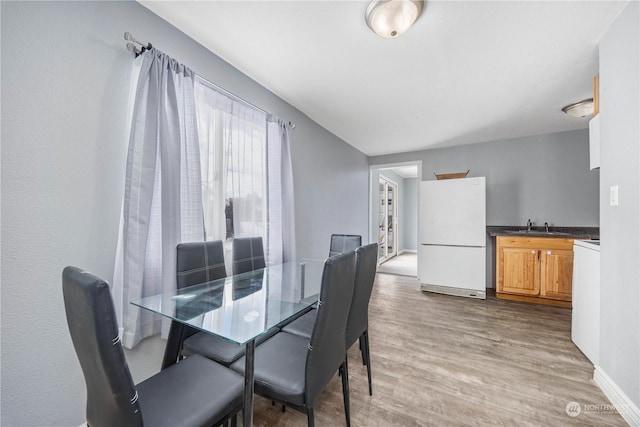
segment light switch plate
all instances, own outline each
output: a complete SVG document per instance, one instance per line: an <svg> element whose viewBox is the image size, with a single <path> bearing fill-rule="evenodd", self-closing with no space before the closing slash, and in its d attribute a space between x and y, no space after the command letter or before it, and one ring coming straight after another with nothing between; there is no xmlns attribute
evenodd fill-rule
<svg viewBox="0 0 640 427"><path fill-rule="evenodd" d="M610 206L618 206L619 202L618 197L618 193L619 189L618 185L616 185L610 187Z"/></svg>

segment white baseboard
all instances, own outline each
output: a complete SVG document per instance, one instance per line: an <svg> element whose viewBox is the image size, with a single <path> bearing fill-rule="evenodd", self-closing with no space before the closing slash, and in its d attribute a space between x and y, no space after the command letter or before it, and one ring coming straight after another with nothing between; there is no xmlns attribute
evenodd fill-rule
<svg viewBox="0 0 640 427"><path fill-rule="evenodd" d="M620 414L630 426L635 427L640 426L640 410L606 373L598 366L596 366L594 372L594 380L598 385Z"/></svg>
<svg viewBox="0 0 640 427"><path fill-rule="evenodd" d="M417 250L405 249L399 251L398 255L402 255L401 254L406 252L407 253L417 253Z"/></svg>

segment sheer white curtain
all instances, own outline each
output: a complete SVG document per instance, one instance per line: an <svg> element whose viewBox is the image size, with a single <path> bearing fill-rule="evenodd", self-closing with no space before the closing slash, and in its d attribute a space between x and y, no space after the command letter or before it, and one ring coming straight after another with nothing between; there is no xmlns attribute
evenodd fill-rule
<svg viewBox="0 0 640 427"><path fill-rule="evenodd" d="M262 236L265 244L266 259L269 264L280 263L295 256L295 223L293 213L293 183L287 127L282 121L227 95L197 78L194 86L201 153L204 217L207 240L224 240L234 237Z"/></svg>
<svg viewBox="0 0 640 427"><path fill-rule="evenodd" d="M204 240L202 200L200 170L200 157L196 124L194 93L194 75L192 71L156 49L145 51L138 81L128 152L120 239L113 284L113 290L121 327L123 344L130 349L143 338L161 332L168 333L168 322L162 323L160 317L129 304L131 300L176 289L176 247L179 242Z"/></svg>
<svg viewBox="0 0 640 427"><path fill-rule="evenodd" d="M221 109L217 107L219 100L204 86L196 79L194 89L196 104L197 120L200 148L201 170L201 178L203 201L204 226L207 240L226 240L226 226L225 207L227 180L227 176L224 172L227 168L227 159L224 154L223 133L223 125Z"/></svg>
<svg viewBox="0 0 640 427"><path fill-rule="evenodd" d="M262 236L266 242L266 230L266 113L239 102L217 91L196 78L195 92L200 140L200 150L202 162L202 177L204 201L204 218L207 240L223 240L232 237Z"/></svg>

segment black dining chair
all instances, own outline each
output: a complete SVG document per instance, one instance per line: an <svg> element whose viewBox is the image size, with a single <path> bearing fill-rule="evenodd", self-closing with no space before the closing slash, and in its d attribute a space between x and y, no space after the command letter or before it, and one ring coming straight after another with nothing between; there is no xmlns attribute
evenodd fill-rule
<svg viewBox="0 0 640 427"><path fill-rule="evenodd" d="M293 318L283 329L284 331L303 336L310 337L316 315L314 307L304 314ZM360 235L338 234L332 234L330 238L330 246L329 257L351 250L354 250L361 245L361 241L362 239Z"/></svg>
<svg viewBox="0 0 640 427"><path fill-rule="evenodd" d="M283 332L277 334L255 348L254 370L255 392L273 401L277 401L307 414L308 423L310 427L314 425L314 403L317 397L337 372L341 372L346 423L350 427L348 368L346 359L345 334L346 324L353 292L355 269L355 253L351 251L327 259L324 266L317 312L317 319L310 339ZM242 358L232 364L231 368L244 374L245 362Z"/></svg>
<svg viewBox="0 0 640 427"><path fill-rule="evenodd" d="M87 393L86 412L87 424L93 427L108 426L204 426L219 425L235 419L242 406L244 380L242 376L231 370L201 356L191 357L160 372L134 386L118 334L118 325L108 282L75 267L65 267L62 276L63 295L68 326L74 347L84 375Z"/></svg>
<svg viewBox="0 0 640 427"><path fill-rule="evenodd" d="M291 319L283 329L288 332L303 336L310 337L316 315L314 306L306 312ZM354 250L361 245L361 235L332 234L330 241L330 250L329 255L330 257L350 250Z"/></svg>
<svg viewBox="0 0 640 427"><path fill-rule="evenodd" d="M356 249L356 270L354 292L349 314L345 335L347 349L351 348L356 341L359 341L363 362L366 366L368 379L369 391L369 395L372 395L372 382L371 373L370 350L368 328L368 309L376 274L378 250L378 243L372 243Z"/></svg>
<svg viewBox="0 0 640 427"><path fill-rule="evenodd" d="M339 253L345 252L350 250L354 250L358 247L362 245L362 239L360 235L336 234L332 234L330 241L330 248L329 257L333 256Z"/></svg>
<svg viewBox="0 0 640 427"><path fill-rule="evenodd" d="M181 290L187 287L226 277L226 271L224 259L224 249L222 241L194 242L182 243L177 245L177 258L176 262L177 280L177 289ZM183 357L184 348L183 347L184 341L190 337L199 333L197 329L172 320L162 365L162 370L175 363ZM220 292L220 306L222 303L222 292Z"/></svg>
<svg viewBox="0 0 640 427"><path fill-rule="evenodd" d="M255 270L265 268L265 258L262 237L248 237L246 238L234 238L232 242L232 270L234 275L240 274L246 272Z"/></svg>
<svg viewBox="0 0 640 427"><path fill-rule="evenodd" d="M170 331L163 365L163 369L180 359L198 353L227 367L245 353L245 346L231 342L221 337L196 330L173 320ZM224 249L222 241L199 242L183 243L177 246L177 285L179 289L226 277L224 257ZM275 329L257 338L255 343L260 343L279 331ZM223 294L221 287L219 295L221 306Z"/></svg>
<svg viewBox="0 0 640 427"><path fill-rule="evenodd" d="M367 368L369 388L369 394L372 395L372 388L370 354L368 327L368 308L376 272L378 247L375 242L367 245L359 247L355 250L356 256L356 267L354 291L346 327L345 337L347 350L357 341L359 341L363 362ZM282 331L310 339L316 319L316 310L312 310L282 328Z"/></svg>

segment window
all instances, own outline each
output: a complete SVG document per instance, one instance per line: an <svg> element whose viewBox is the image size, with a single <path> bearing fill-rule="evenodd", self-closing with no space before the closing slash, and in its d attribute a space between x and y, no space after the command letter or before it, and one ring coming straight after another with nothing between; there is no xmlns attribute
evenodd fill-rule
<svg viewBox="0 0 640 427"><path fill-rule="evenodd" d="M265 113L235 100L221 93L203 82L196 80L195 93L200 150L203 202L205 230L207 240L229 240L236 237L262 236L265 241L267 237L267 191L266 154L267 124Z"/></svg>
<svg viewBox="0 0 640 427"><path fill-rule="evenodd" d="M264 244L266 264L276 264L293 259L296 255L295 234L294 190L288 125L282 119L264 112L216 88L204 80L196 78L194 92L200 152L200 165L205 233L207 240L222 240L227 242L227 265L229 265L231 238L261 236Z"/></svg>

